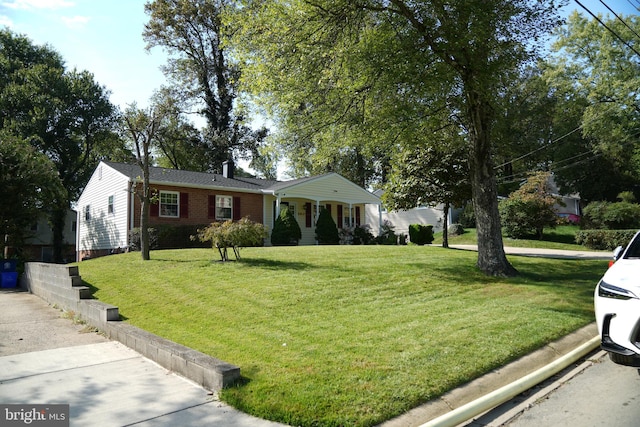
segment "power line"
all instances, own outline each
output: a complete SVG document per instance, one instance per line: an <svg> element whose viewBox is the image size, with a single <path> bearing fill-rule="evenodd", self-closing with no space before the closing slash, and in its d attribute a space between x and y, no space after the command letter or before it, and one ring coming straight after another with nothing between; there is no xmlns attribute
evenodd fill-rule
<svg viewBox="0 0 640 427"><path fill-rule="evenodd" d="M614 11L602 0L600 0L600 3L602 3L619 21L623 23L623 25L631 31L632 31L634 35L640 39L640 35L631 27Z"/></svg>
<svg viewBox="0 0 640 427"><path fill-rule="evenodd" d="M517 161L527 157L537 152L547 148L572 134L581 129L584 125L581 125L566 134L561 136L547 144L538 148L519 157L508 161L500 165L494 167L494 169L498 169L506 165Z"/></svg>
<svg viewBox="0 0 640 427"><path fill-rule="evenodd" d="M630 49L637 55L640 57L640 53L633 48L633 47L614 31L610 28L598 17L586 7L578 0L575 0L576 3L584 9L595 19L604 27L611 33L617 37L620 41Z"/></svg>

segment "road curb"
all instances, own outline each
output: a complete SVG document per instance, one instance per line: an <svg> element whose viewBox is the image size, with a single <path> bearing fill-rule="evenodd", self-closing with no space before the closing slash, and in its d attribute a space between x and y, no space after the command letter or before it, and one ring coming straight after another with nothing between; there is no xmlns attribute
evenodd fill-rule
<svg viewBox="0 0 640 427"><path fill-rule="evenodd" d="M498 406L508 400L501 400L506 392L510 393L522 387L521 381L527 380L527 387L514 394L510 398L554 375L598 347L600 340L597 334L597 328L594 322L560 339L546 345L540 349L445 394L439 398L426 403L382 424L381 427L408 427L412 426L435 427L456 426ZM466 418L462 419L460 414L463 410ZM501 399L494 399L499 392ZM537 382L530 381L533 377Z"/></svg>

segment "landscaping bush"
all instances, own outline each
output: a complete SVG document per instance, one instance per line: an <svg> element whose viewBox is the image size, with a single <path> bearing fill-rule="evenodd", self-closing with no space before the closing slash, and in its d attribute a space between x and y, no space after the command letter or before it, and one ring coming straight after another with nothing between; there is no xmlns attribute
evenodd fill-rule
<svg viewBox="0 0 640 427"><path fill-rule="evenodd" d="M271 242L273 246L292 245L297 245L302 236L301 230L297 221L293 213L286 207L281 210L280 214L276 220L271 235Z"/></svg>
<svg viewBox="0 0 640 427"><path fill-rule="evenodd" d="M612 250L619 246L626 246L637 231L638 230L581 230L576 233L576 243L595 250Z"/></svg>
<svg viewBox="0 0 640 427"><path fill-rule="evenodd" d="M215 222L203 229L199 230L197 236L192 236L192 239L197 239L203 242L210 242L213 248L218 249L222 262L228 261L228 247L233 249L236 260L240 260L240 251L243 247L262 246L268 234L266 227L259 223L253 222L246 217L236 222L230 220L223 222Z"/></svg>
<svg viewBox="0 0 640 427"><path fill-rule="evenodd" d="M557 224L558 217L554 209L555 203L561 203L561 199L552 195L548 184L549 172L539 172L530 176L524 184L517 190L510 194L508 199L500 201L499 205L500 217L502 222L503 230L507 236L516 239L531 237L542 240L544 228L549 227L554 228Z"/></svg>
<svg viewBox="0 0 640 427"><path fill-rule="evenodd" d="M362 226L356 226L353 232L353 237L352 244L357 245L366 245L370 244L374 241L375 237L373 235L370 230L370 225L366 224Z"/></svg>
<svg viewBox="0 0 640 427"><path fill-rule="evenodd" d="M473 207L473 203L469 202L464 207L458 218L459 223L465 228L476 228L476 224L475 215Z"/></svg>
<svg viewBox="0 0 640 427"><path fill-rule="evenodd" d="M336 224L331 216L330 212L326 208L322 207L316 224L315 232L316 238L319 244L338 244L340 241L339 233Z"/></svg>
<svg viewBox="0 0 640 427"><path fill-rule="evenodd" d="M588 229L600 229L617 230L636 229L640 228L640 205L626 201L612 203L605 201L596 201L591 203L584 208L583 213L583 220L584 218L583 228Z"/></svg>
<svg viewBox="0 0 640 427"><path fill-rule="evenodd" d="M452 236L456 236L464 234L464 229L462 225L462 224L457 223L459 224L451 224L448 228L448 234Z"/></svg>
<svg viewBox="0 0 640 427"><path fill-rule="evenodd" d="M414 224L409 225L409 238L412 243L419 245L431 244L434 240L433 229L433 225Z"/></svg>
<svg viewBox="0 0 640 427"><path fill-rule="evenodd" d="M199 248L208 247L207 243L191 239L192 235L197 234L198 230L208 225L204 224L201 224L199 225L163 225L157 226L158 240L158 249L170 249Z"/></svg>
<svg viewBox="0 0 640 427"><path fill-rule="evenodd" d="M376 237L374 241L376 244L387 245L394 245L398 244L398 236L395 234L394 229L395 228L389 221L385 220L381 227L381 233Z"/></svg>
<svg viewBox="0 0 640 427"><path fill-rule="evenodd" d="M129 251L141 251L141 239L140 228L134 228L129 231ZM149 248L154 250L159 248L158 241L158 230L155 228L148 228L149 234Z"/></svg>

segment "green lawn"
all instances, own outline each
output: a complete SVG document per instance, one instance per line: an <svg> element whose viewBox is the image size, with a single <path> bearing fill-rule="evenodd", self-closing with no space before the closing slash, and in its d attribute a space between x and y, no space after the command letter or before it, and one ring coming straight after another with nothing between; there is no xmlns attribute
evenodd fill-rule
<svg viewBox="0 0 640 427"><path fill-rule="evenodd" d="M564 260L509 257L521 274L515 279L488 278L475 269L476 253L410 245L406 246L318 246L244 249L242 262L216 263L217 253L203 249L152 251L152 261L142 262L139 253L115 255L80 263L80 273L99 300L119 306L123 320L153 333L240 366L244 383L224 390L220 398L245 412L284 423L306 426L375 425L437 396L593 321L593 288L607 266L606 261Z"/></svg>

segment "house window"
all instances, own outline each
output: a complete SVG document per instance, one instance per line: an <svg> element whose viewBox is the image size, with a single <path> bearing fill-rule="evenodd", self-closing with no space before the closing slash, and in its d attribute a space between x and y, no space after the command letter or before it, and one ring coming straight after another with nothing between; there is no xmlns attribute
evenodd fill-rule
<svg viewBox="0 0 640 427"><path fill-rule="evenodd" d="M231 220L233 217L232 212L233 200L232 196L222 196L216 195L216 220Z"/></svg>
<svg viewBox="0 0 640 427"><path fill-rule="evenodd" d="M165 217L178 218L179 214L179 192L160 191L160 200L159 213L161 217Z"/></svg>
<svg viewBox="0 0 640 427"><path fill-rule="evenodd" d="M90 209L90 205L86 205L84 211L85 221L89 221L91 218Z"/></svg>
<svg viewBox="0 0 640 427"><path fill-rule="evenodd" d="M112 195L108 197L108 212L109 214L113 214L114 212L114 196Z"/></svg>

